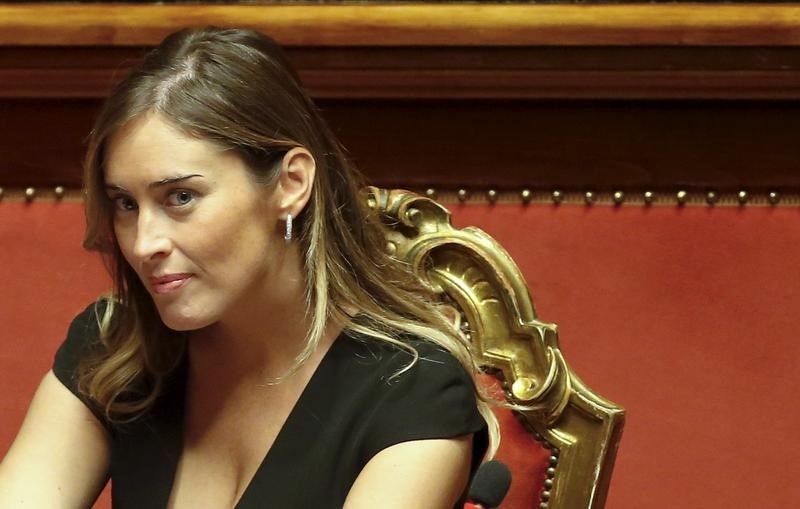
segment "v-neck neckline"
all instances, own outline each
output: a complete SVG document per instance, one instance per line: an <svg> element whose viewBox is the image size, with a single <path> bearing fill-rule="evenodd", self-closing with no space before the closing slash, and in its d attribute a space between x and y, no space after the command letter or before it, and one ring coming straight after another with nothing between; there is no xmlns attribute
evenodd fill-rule
<svg viewBox="0 0 800 509"><path fill-rule="evenodd" d="M252 493L255 485L259 485L274 467L271 459L279 455L285 444L291 442L287 437L289 430L302 429L301 411L308 408L308 404L318 400L321 388L320 383L326 379L325 374L330 368L330 360L338 349L337 346L345 342L346 333L343 329L330 345L291 409L273 441L232 509L248 509L248 500L256 496ZM175 374L174 384L163 403L174 406L158 427L158 433L164 441L163 445L167 453L169 463L162 473L166 476L169 471L169 479L164 482L165 489L158 495L160 499L156 507L167 508L175 483L177 468L183 452L185 407L186 407L186 389L188 381L188 357L185 357Z"/></svg>

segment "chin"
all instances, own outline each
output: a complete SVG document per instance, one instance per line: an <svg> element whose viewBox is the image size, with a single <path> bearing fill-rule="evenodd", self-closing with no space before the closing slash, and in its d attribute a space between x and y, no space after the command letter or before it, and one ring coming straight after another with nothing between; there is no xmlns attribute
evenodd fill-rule
<svg viewBox="0 0 800 509"><path fill-rule="evenodd" d="M215 322L207 313L198 313L191 309L179 308L173 308L173 306L157 306L160 317L165 326L174 331L183 332L191 331L201 329Z"/></svg>

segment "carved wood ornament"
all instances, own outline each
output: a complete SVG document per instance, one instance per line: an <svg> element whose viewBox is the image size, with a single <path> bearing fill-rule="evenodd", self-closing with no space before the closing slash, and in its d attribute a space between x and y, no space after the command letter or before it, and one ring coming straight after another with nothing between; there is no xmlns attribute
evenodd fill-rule
<svg viewBox="0 0 800 509"><path fill-rule="evenodd" d="M473 347L473 352L482 367L501 378L509 402L516 406L521 419L554 454L542 500L549 509L599 508L603 506L624 421L624 410L593 392L569 367L560 350L556 325L542 321L538 318L524 278L507 252L490 236L475 227L453 228L448 210L431 199L403 190L389 190L371 187L367 191L368 205L383 214L388 251L396 258L411 265L423 281L458 307Z"/></svg>

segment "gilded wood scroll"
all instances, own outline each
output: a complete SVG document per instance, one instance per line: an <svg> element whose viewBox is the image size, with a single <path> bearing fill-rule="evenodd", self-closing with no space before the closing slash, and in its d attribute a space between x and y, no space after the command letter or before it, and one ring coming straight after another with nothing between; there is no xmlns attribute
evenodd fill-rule
<svg viewBox="0 0 800 509"><path fill-rule="evenodd" d="M518 413L523 422L548 446L552 448L557 459L548 471L541 505L550 509L603 508L624 420L624 410L590 390L570 368L560 350L556 325L538 319L525 281L514 261L496 241L478 228L455 229L452 225L449 211L431 199L403 190L389 190L370 187L367 193L369 206L383 214L389 251L397 258L411 264L424 281L459 307L476 355L481 365L501 378L509 401L519 407Z"/></svg>

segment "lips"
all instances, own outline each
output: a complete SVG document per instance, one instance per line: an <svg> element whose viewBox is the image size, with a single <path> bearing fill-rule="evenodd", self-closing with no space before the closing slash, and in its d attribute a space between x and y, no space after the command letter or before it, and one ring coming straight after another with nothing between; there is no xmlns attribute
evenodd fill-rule
<svg viewBox="0 0 800 509"><path fill-rule="evenodd" d="M156 294L166 294L177 290L185 285L193 275L189 273L175 273L173 274L169 274L162 276L150 278L150 284Z"/></svg>

